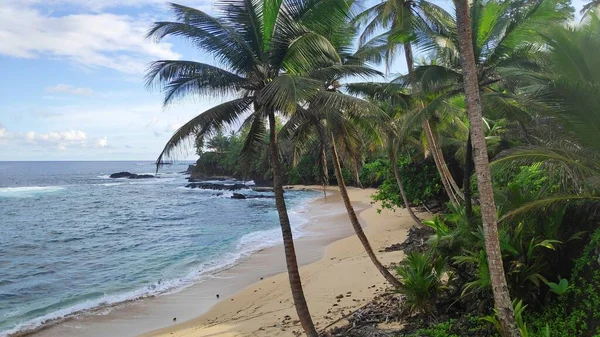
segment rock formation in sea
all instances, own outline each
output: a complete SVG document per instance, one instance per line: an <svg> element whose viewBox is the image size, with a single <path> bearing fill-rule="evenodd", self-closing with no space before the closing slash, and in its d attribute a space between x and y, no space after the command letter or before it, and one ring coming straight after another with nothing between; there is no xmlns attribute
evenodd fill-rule
<svg viewBox="0 0 600 337"><path fill-rule="evenodd" d="M114 173L109 176L111 178L121 178L136 179L140 179L155 178L155 176L154 175L146 174L136 174L128 172L117 172L119 173Z"/></svg>

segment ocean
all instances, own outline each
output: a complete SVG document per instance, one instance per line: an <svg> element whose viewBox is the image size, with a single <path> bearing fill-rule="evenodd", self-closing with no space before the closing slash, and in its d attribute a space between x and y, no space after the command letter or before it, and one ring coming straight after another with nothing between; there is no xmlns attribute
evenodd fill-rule
<svg viewBox="0 0 600 337"><path fill-rule="evenodd" d="M231 200L232 192L185 188L187 163L168 165L159 171L157 178L135 180L108 178L111 173L125 171L140 174L155 174L152 162L0 162L0 337L36 327L51 321L88 310L155 295L179 291L208 277L258 250L282 243L274 199ZM305 235L302 229L306 222L301 215L309 201L318 197L319 192L290 190L285 193L296 238ZM243 189L244 194L259 193Z"/></svg>

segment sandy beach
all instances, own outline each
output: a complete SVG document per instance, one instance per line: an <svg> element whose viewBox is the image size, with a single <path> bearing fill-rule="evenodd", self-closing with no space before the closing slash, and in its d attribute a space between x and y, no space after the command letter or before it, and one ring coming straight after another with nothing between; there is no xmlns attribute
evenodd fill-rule
<svg viewBox="0 0 600 337"><path fill-rule="evenodd" d="M293 304L286 272L256 282L238 293L218 303L207 313L197 318L143 335L143 337L204 337L213 336L230 337L253 336L298 336L303 335ZM318 329L322 329L332 322L361 306L388 287L386 282L373 266L356 237L352 236L334 242L327 246L323 257L315 262L301 267L300 271L307 300L313 318ZM374 189L350 189L350 195L359 214L362 224L367 226L365 231L376 251L391 244L401 242L405 239L408 230L413 224L405 210L377 212L377 205L371 205L370 195L374 193ZM377 253L381 261L386 265L402 260L402 252ZM345 225L351 228L344 213L325 217L324 221ZM316 203L327 203L333 208L342 205L340 195L334 192L333 196ZM326 230L326 227L319 226L316 230Z"/></svg>
<svg viewBox="0 0 600 337"><path fill-rule="evenodd" d="M302 331L292 302L282 244L253 254L229 269L223 270L201 282L179 292L130 302L71 318L31 334L37 337L49 337L68 336L91 337L117 336L124 337L145 336L179 336L183 337L220 336L226 337L241 336L296 336ZM302 231L309 234L296 240L296 250L305 292L311 313L316 325L320 329L370 300L378 293L385 291L388 285L369 260L353 231L336 187L328 187L327 198L321 197L309 203L301 215L309 221ZM375 251L395 243L402 242L413 222L404 210L377 212L377 205L372 205L370 197L376 190L350 188L349 193L361 221ZM381 261L386 265L402 260L402 252L377 253ZM303 188L321 190L320 186L295 186L296 190Z"/></svg>

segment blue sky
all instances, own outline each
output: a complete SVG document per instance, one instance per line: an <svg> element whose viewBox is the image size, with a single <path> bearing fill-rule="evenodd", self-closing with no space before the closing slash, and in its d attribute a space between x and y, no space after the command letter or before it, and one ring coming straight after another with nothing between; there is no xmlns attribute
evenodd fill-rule
<svg viewBox="0 0 600 337"><path fill-rule="evenodd" d="M160 92L147 90L144 86L143 73L148 63L154 60L187 58L212 63L210 59L186 45L184 41L172 40L157 45L143 37L152 21L169 19L165 0L0 0L0 72L2 76L0 90L0 160L154 160L174 130L192 117L222 100L203 98L183 101L163 110ZM180 0L179 3L212 12L213 0ZM194 159L193 150L184 151L180 159ZM574 1L575 8L579 10L583 1ZM440 1L448 9L452 1Z"/></svg>

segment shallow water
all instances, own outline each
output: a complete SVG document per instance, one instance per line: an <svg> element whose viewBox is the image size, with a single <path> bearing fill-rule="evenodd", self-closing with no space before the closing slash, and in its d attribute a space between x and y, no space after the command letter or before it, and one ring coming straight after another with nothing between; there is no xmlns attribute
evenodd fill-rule
<svg viewBox="0 0 600 337"><path fill-rule="evenodd" d="M175 164L162 169L157 178L148 180L108 179L110 173L122 171L153 174L154 166L148 162L0 162L0 336L25 328L31 328L48 320L91 308L184 288L260 249L280 243L280 233L273 199L232 200L229 192L186 189L184 175L176 172L185 170L188 164ZM286 195L296 236L302 236L303 219L298 215L308 200L319 196L318 192L288 191ZM245 194L255 193L246 189Z"/></svg>

